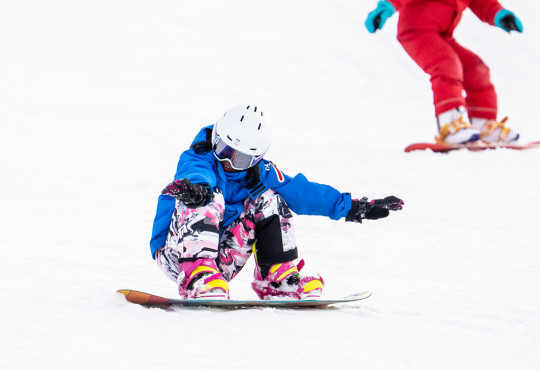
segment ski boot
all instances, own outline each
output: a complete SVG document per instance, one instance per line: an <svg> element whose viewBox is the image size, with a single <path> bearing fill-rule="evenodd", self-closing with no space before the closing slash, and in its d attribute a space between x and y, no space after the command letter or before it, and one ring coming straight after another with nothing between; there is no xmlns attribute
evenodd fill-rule
<svg viewBox="0 0 540 370"><path fill-rule="evenodd" d="M514 142L518 140L520 135L516 132L505 126L505 124L509 117L506 117L499 122L494 119L472 118L471 120L474 127L480 130L481 137L479 138L483 141L489 143L509 143Z"/></svg>
<svg viewBox="0 0 540 370"><path fill-rule="evenodd" d="M268 266L256 267L252 284L253 289L262 300L269 300L276 297L294 299L308 299L319 298L323 290L324 282L321 276L316 277L312 276L300 276L299 271L304 267L304 260L300 260L297 266L291 261Z"/></svg>
<svg viewBox="0 0 540 370"><path fill-rule="evenodd" d="M459 107L459 108L448 111L438 115L437 117L437 121L439 132L439 136L434 137L437 143L448 144L464 144L474 142L479 140L481 136L480 130L477 128L470 125L464 118L464 107Z"/></svg>
<svg viewBox="0 0 540 370"><path fill-rule="evenodd" d="M181 263L180 273L178 278L179 294L182 299L212 298L213 299L229 299L229 290L227 281L221 275L214 260L210 259L198 259L194 261L185 261Z"/></svg>

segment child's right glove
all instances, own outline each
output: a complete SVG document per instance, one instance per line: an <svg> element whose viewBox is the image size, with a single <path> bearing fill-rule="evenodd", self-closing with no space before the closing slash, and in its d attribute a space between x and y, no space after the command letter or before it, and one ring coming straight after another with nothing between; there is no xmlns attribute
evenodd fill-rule
<svg viewBox="0 0 540 370"><path fill-rule="evenodd" d="M200 184L191 183L188 179L182 178L184 179L175 180L163 189L162 194L169 195L184 203L186 207L193 209L206 205L213 195L207 186Z"/></svg>
<svg viewBox="0 0 540 370"><path fill-rule="evenodd" d="M361 223L363 219L369 219L373 220L387 217L391 211L401 210L404 204L404 201L394 196L389 196L382 199L377 199L369 201L367 197L364 197L359 200L357 199L352 200L352 204L351 209L346 217L346 221Z"/></svg>
<svg viewBox="0 0 540 370"><path fill-rule="evenodd" d="M373 33L378 29L382 29L387 19L395 13L395 9L392 4L387 1L382 0L378 2L376 9L369 13L365 23L366 29L367 27L368 32Z"/></svg>

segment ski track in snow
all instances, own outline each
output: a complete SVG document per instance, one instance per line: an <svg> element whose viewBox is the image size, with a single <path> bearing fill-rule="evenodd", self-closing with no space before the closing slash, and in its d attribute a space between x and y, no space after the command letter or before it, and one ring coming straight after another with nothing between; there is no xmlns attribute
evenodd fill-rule
<svg viewBox="0 0 540 370"><path fill-rule="evenodd" d="M540 369L539 218L540 150L518 151L455 152L445 156L424 152L405 154L402 149L411 142L432 140L435 128L429 79L407 56L395 39L397 16L390 18L383 31L370 36L362 23L377 1L183 1L14 1L0 3L0 188L2 328L0 365L1 369L179 369L196 368L249 369ZM295 217L300 252L308 270L320 272L326 281L326 298L369 289L374 295L358 304L330 310L290 310L262 309L233 311L181 309L170 312L127 304L114 290L127 287L174 297L176 288L158 269L150 256L148 245L158 194L173 176L177 160L202 125L213 123L225 110L241 101L262 105L274 124L274 143L267 156L290 176L302 171L310 180L326 183L356 196L381 197L392 194L405 199L405 209L384 220L354 224L307 216ZM509 35L480 21L467 11L455 35L459 42L477 52L489 65L498 92L501 116L510 115L509 125L521 132L522 143L540 139L538 113L540 6L531 1L518 0L502 3L522 19L526 33ZM253 260L230 285L232 299L256 298L250 287Z"/></svg>

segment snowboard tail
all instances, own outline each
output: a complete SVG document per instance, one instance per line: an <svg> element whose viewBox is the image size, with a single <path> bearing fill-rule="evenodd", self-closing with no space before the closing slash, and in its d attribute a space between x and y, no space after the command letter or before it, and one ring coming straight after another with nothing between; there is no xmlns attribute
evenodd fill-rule
<svg viewBox="0 0 540 370"><path fill-rule="evenodd" d="M500 148L518 150L523 150L535 148L540 148L540 141L535 141L527 144L507 143L508 144L500 143L496 143L492 144L483 142L476 142L468 144L455 144L457 145L438 143L415 143L408 146L404 149L405 152L409 152L421 150L431 150L432 152L445 153L456 150L466 149L470 151L482 151L488 149L496 149Z"/></svg>
<svg viewBox="0 0 540 370"><path fill-rule="evenodd" d="M371 296L371 292L366 291L350 295L339 299L293 300L232 300L210 299L176 299L163 297L140 291L127 289L121 289L116 292L123 294L127 301L136 304L149 307L158 307L165 308L173 306L188 307L205 307L228 308L232 309L241 308L269 307L280 308L323 308L333 305L359 301L367 298Z"/></svg>

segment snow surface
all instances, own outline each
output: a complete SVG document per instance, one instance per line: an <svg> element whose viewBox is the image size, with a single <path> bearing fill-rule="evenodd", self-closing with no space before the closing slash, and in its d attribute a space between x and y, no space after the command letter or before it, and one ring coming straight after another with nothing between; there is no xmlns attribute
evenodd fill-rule
<svg viewBox="0 0 540 370"><path fill-rule="evenodd" d="M428 77L410 60L395 39L397 15L390 19L382 33L368 34L362 23L377 1L238 0L174 1L111 0L71 1L3 0L0 4L0 208L1 238L0 273L1 312L0 369L331 369L540 369L540 283L539 220L540 150L518 151L455 152L448 155L420 152L405 154L403 148L414 141L431 141L435 130ZM326 298L371 289L373 296L359 305L325 310L288 310L262 309L234 311L181 309L171 312L128 304L114 291L128 287L174 297L176 289L151 260L148 244L158 194L174 175L178 156L202 125L213 123L225 110L241 101L261 105L275 126L274 144L268 155L287 174L305 173L310 179L371 198L394 194L406 200L405 209L384 220L355 224L308 216L296 217L299 248L308 270L321 272L327 283ZM521 17L526 33L511 35L482 23L468 11L456 33L458 40L481 55L490 66L500 99L500 112L527 142L540 139L538 113L540 4L529 0L506 0L505 5ZM253 265L252 260L230 286L232 299L256 298L250 287Z"/></svg>

